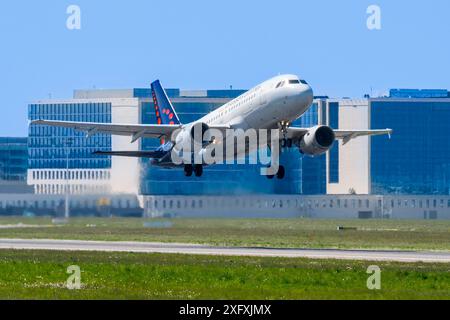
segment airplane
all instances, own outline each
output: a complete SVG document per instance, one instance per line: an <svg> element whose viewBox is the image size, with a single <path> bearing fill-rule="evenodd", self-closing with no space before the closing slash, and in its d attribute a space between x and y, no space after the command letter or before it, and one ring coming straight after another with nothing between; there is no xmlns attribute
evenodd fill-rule
<svg viewBox="0 0 450 320"><path fill-rule="evenodd" d="M295 75L287 74L274 77L254 87L240 96L192 123L182 124L176 112L159 80L151 84L152 97L156 114L157 124L133 124L99 123L40 120L31 121L32 125L45 125L75 129L86 133L87 137L97 134L107 134L131 137L131 144L142 138L154 138L161 139L161 145L155 151L125 151L95 152L96 155L101 155L146 158L152 159L150 164L164 168L184 168L184 173L188 178L194 175L200 178L203 174L203 168L206 164L194 164L190 163L176 164L172 158L172 152L186 143L191 143L194 138L194 131L199 129L202 133L201 141L193 141L204 147L217 141L204 140L203 136L208 130L213 129L224 132L231 129L280 130L279 144L281 148L298 148L301 154L315 157L323 154L330 150L336 140L343 140L343 145L356 138L364 136L392 135L393 129L375 130L338 130L325 125L320 125L309 128L291 127L292 122L301 117L311 106L314 98L313 89L305 80ZM286 172L284 166L280 165L276 174L278 179L284 179ZM245 156L255 150L243 149L234 153L234 157ZM276 175L272 174L267 177L273 179ZM225 145L226 133L225 139L219 142Z"/></svg>

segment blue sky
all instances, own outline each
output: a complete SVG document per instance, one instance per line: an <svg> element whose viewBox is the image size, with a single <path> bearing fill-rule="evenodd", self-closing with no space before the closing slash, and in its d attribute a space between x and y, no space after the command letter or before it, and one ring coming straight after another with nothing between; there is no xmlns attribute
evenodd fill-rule
<svg viewBox="0 0 450 320"><path fill-rule="evenodd" d="M228 0L224 1L162 1L140 0L117 1L97 0L39 0L2 1L0 13L0 106L2 113L0 120L0 136L27 135L27 104L38 99L71 97L74 88L118 88L147 87L152 80L159 78L166 87L223 89L231 85L235 88L248 88L278 73L294 73L302 76L312 84L316 94L325 94L335 97L362 97L364 93L383 93L391 87L432 88L450 88L450 0L413 1L399 0L394 1L378 0L255 1ZM382 30L371 31L366 28L366 8L372 4L380 5L382 14ZM66 28L66 9L71 3L81 7L82 30L71 31Z"/></svg>

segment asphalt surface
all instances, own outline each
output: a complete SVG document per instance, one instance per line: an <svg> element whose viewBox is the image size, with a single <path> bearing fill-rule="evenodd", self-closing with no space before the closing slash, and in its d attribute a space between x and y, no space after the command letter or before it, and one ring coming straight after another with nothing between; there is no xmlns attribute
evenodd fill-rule
<svg viewBox="0 0 450 320"><path fill-rule="evenodd" d="M450 263L450 252L425 252L403 251L358 250L294 249L268 248L217 247L203 245L168 243L126 242L90 241L66 240L36 240L14 239L0 239L0 249L33 250L79 251L120 252L151 253L187 254L198 255L239 256L274 257L325 259L359 260L368 261L416 262Z"/></svg>

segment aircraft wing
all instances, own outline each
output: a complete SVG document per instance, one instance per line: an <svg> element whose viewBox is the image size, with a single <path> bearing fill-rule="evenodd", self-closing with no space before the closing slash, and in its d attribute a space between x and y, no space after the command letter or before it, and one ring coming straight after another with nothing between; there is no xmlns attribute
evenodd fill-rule
<svg viewBox="0 0 450 320"><path fill-rule="evenodd" d="M343 140L344 145L351 141L353 139L364 136L368 136L387 135L391 136L394 130L391 129L386 129L382 130L334 130L335 136L337 140ZM301 139L311 128L303 128L289 127L288 130L288 137L292 139Z"/></svg>
<svg viewBox="0 0 450 320"><path fill-rule="evenodd" d="M38 125L45 125L58 127L69 128L80 131L85 132L88 137L98 134L106 134L132 137L132 143L141 138L161 138L165 137L170 139L175 131L183 128L182 124L168 125L144 124L124 124L102 123L78 122L59 121L47 120L36 120L31 122L31 124ZM232 128L228 125L224 125L220 124L218 125L212 125L210 129L226 130Z"/></svg>
<svg viewBox="0 0 450 320"><path fill-rule="evenodd" d="M43 120L36 120L31 122L31 124L40 125L44 125L67 128L85 132L88 137L98 134L107 134L132 137L132 142L136 141L140 138L160 138L164 137L171 138L172 133L177 130L182 128L182 125L159 125L137 124L122 124L100 123L74 122Z"/></svg>
<svg viewBox="0 0 450 320"><path fill-rule="evenodd" d="M387 129L383 130L335 130L335 135L337 140L338 139L343 140L344 145L351 141L353 139L364 136L371 136L388 135L389 137L392 135L393 131L392 129Z"/></svg>

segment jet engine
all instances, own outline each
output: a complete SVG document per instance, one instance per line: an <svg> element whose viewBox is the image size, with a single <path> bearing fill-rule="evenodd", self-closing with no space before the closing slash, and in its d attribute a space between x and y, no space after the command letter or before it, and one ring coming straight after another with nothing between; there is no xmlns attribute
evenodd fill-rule
<svg viewBox="0 0 450 320"><path fill-rule="evenodd" d="M183 128L181 132L176 136L175 142L176 146L180 147L182 146L186 147L189 143L192 149L193 149L195 145L203 147L206 144L210 142L210 138L207 133L210 127L205 123L199 122L190 126Z"/></svg>
<svg viewBox="0 0 450 320"><path fill-rule="evenodd" d="M336 139L333 129L327 126L316 126L307 133L305 135L300 142L299 145L300 152L304 154L314 156L318 156L323 154L327 152L332 146Z"/></svg>

